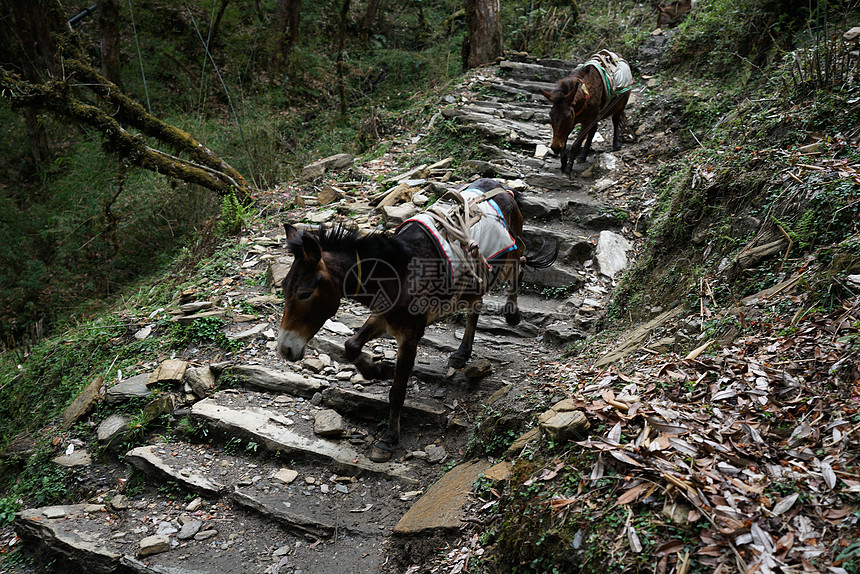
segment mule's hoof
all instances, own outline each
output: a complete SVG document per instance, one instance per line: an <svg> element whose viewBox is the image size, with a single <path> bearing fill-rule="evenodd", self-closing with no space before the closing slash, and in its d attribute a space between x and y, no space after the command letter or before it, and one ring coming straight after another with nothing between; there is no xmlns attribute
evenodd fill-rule
<svg viewBox="0 0 860 574"><path fill-rule="evenodd" d="M507 324L513 326L518 325L521 321L521 314L518 310L517 312L510 314L505 314L505 319Z"/></svg>
<svg viewBox="0 0 860 574"><path fill-rule="evenodd" d="M466 363L466 358L455 353L450 356L448 362L448 368L459 369L464 367Z"/></svg>
<svg viewBox="0 0 860 574"><path fill-rule="evenodd" d="M391 459L393 452L393 448L384 443L378 443L373 446L369 457L372 462L386 462Z"/></svg>

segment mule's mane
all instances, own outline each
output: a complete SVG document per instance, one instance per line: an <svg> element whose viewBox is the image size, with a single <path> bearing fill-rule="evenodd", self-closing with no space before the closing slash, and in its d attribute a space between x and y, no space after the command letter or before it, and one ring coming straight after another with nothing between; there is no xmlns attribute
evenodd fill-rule
<svg viewBox="0 0 860 574"><path fill-rule="evenodd" d="M559 80L558 81L556 86L550 93L553 99L553 102L566 96L572 91L576 89L580 86L579 78L584 78L593 67L590 65L575 69L571 74Z"/></svg>
<svg viewBox="0 0 860 574"><path fill-rule="evenodd" d="M339 224L328 226L321 223L315 231L304 230L301 235L310 234L317 238L323 251L336 252L359 252L362 258L372 258L389 259L408 254L405 245L394 236L378 231L367 233L362 232L355 226ZM301 242L288 242L288 248L292 254L301 253L303 248Z"/></svg>

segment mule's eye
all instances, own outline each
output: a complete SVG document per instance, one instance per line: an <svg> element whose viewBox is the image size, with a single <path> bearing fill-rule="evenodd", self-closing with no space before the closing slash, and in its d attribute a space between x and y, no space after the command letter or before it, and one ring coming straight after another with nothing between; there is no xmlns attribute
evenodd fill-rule
<svg viewBox="0 0 860 574"><path fill-rule="evenodd" d="M302 290L297 293L297 296L298 300L302 301L306 301L310 299L313 294L313 290Z"/></svg>

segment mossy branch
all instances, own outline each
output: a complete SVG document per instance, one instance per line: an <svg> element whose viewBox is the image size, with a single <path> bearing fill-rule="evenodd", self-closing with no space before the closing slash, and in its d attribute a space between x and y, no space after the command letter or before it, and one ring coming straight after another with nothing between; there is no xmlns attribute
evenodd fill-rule
<svg viewBox="0 0 860 574"><path fill-rule="evenodd" d="M51 80L42 84L34 84L21 80L0 67L0 93L10 99L14 107L28 106L47 111L67 120L91 126L101 132L106 139L105 148L140 167L208 188L223 196L234 192L238 198L250 198L249 186L241 174L186 132L151 115L139 104L121 92L118 87L79 59L71 58L64 62L70 74L65 81ZM140 136L130 133L124 126L132 127L174 149L189 156L187 160L148 146ZM88 88L113 110L110 114L98 107L81 101L73 94L72 86Z"/></svg>

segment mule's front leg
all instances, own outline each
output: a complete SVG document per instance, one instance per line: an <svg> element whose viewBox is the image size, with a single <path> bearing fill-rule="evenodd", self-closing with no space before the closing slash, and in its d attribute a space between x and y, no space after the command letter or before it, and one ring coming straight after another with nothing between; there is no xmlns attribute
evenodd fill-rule
<svg viewBox="0 0 860 574"><path fill-rule="evenodd" d="M381 315L372 314L353 337L346 340L344 346L346 359L354 364L365 379L371 380L378 379L390 379L393 375L393 370L390 365L381 361L373 361L367 354L362 352L363 345L381 335L386 331L386 321Z"/></svg>
<svg viewBox="0 0 860 574"><path fill-rule="evenodd" d="M482 299L479 298L470 305L468 311L466 328L460 346L456 351L450 355L448 362L448 367L458 369L464 366L471 356L477 324L482 308Z"/></svg>
<svg viewBox="0 0 860 574"><path fill-rule="evenodd" d="M578 161L582 162L586 161L588 153L590 152L590 150L593 138L596 133L597 129L597 124L595 121L595 125L590 129L586 138L581 152L578 157Z"/></svg>
<svg viewBox="0 0 860 574"><path fill-rule="evenodd" d="M381 439L373 446L370 457L373 462L385 462L391 459L395 446L399 443L400 429L400 415L405 399L408 380L415 362L418 341L421 336L413 336L403 340L398 338L397 358L394 379L389 395L389 402L390 412L388 428Z"/></svg>

